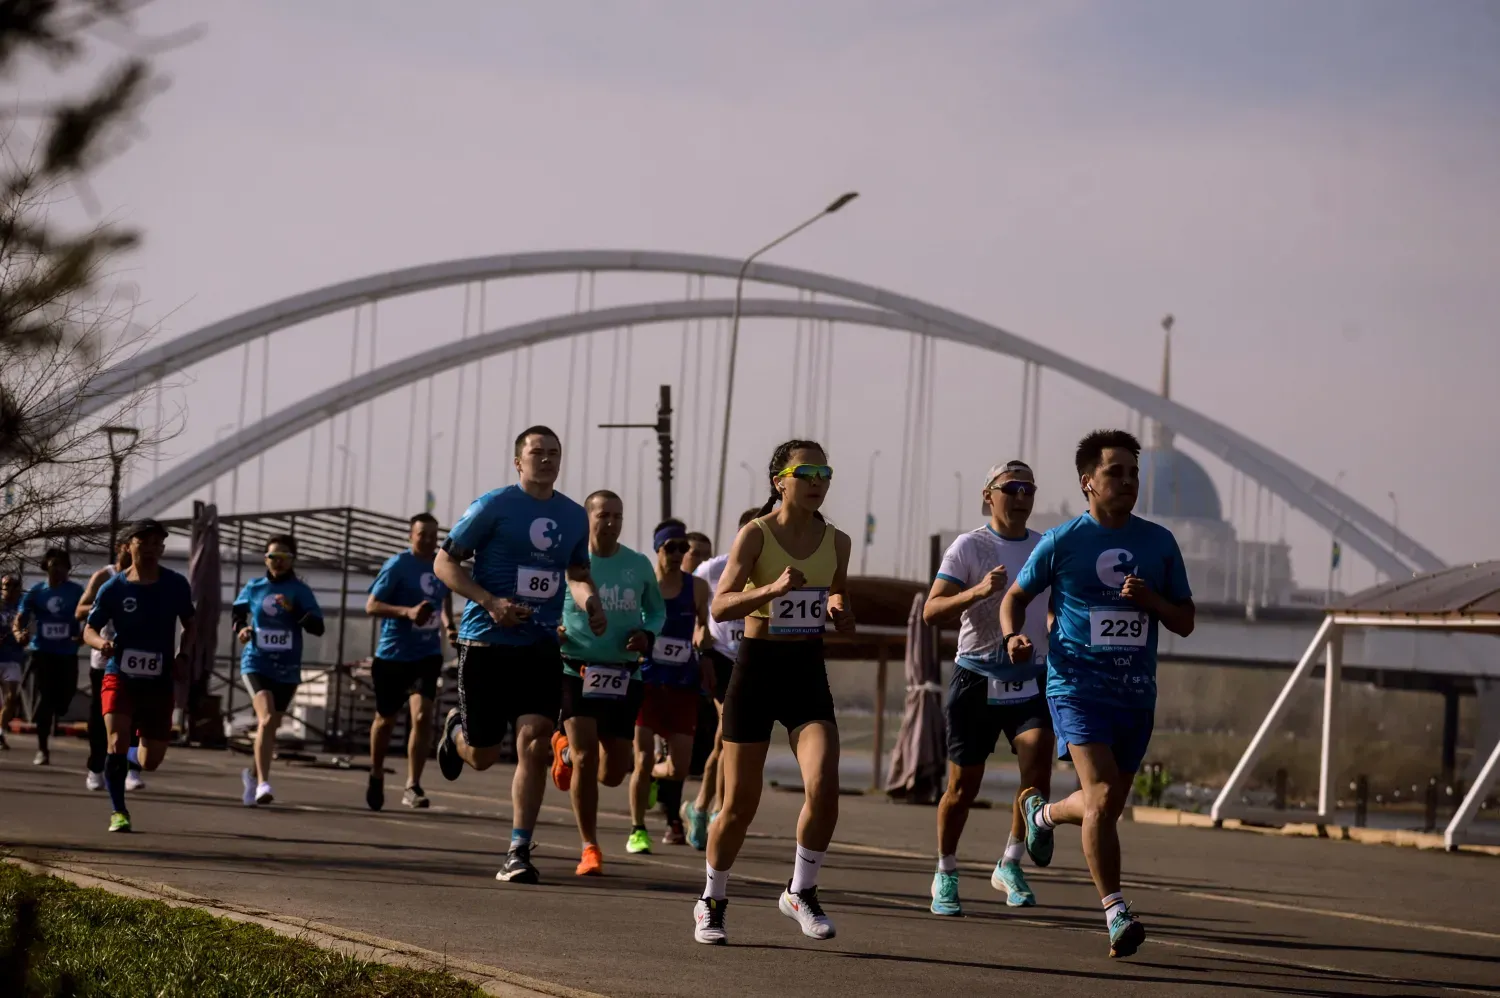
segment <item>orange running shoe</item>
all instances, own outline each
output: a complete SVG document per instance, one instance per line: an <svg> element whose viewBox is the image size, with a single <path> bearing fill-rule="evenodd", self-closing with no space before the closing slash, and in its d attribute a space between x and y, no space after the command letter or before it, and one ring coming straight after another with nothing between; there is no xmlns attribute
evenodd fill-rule
<svg viewBox="0 0 1500 998"><path fill-rule="evenodd" d="M597 845L591 845L584 846L582 853L582 857L575 871L577 876L602 876L602 855Z"/></svg>
<svg viewBox="0 0 1500 998"><path fill-rule="evenodd" d="M564 732L560 729L553 732L551 740L553 759L551 773L554 784L560 791L567 792L571 787L572 766L568 750L568 741Z"/></svg>

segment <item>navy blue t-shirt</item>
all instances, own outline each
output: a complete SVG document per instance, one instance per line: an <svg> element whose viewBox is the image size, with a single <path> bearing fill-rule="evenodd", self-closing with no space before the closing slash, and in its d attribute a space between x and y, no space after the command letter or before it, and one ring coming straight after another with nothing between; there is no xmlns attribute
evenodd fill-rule
<svg viewBox="0 0 1500 998"><path fill-rule="evenodd" d="M38 583L23 595L19 609L20 615L32 623L32 638L30 644L31 650L58 655L75 655L81 638L81 632L75 616L75 611L83 593L83 587L75 581L67 580L55 588L44 581Z"/></svg>
<svg viewBox="0 0 1500 998"><path fill-rule="evenodd" d="M130 581L129 572L118 573L100 588L86 623L98 632L111 623L115 630L114 653L105 666L106 674L118 674L137 679L170 681L177 644L177 621L193 619L194 609L190 586L184 575L163 567L156 582L146 584Z"/></svg>

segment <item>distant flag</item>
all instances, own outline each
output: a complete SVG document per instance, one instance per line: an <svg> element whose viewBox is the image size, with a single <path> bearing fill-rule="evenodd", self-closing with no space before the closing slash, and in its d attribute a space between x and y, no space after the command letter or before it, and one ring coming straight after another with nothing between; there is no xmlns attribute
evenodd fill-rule
<svg viewBox="0 0 1500 998"><path fill-rule="evenodd" d="M867 513L865 525L865 535L864 544L869 545L873 543L876 526L876 519L872 513Z"/></svg>
<svg viewBox="0 0 1500 998"><path fill-rule="evenodd" d="M425 500L425 511L431 513L435 507L435 495L429 490L427 490Z"/></svg>
<svg viewBox="0 0 1500 998"><path fill-rule="evenodd" d="M1339 567L1341 559L1341 545L1335 540L1332 545L1331 556L1331 569L1335 570Z"/></svg>

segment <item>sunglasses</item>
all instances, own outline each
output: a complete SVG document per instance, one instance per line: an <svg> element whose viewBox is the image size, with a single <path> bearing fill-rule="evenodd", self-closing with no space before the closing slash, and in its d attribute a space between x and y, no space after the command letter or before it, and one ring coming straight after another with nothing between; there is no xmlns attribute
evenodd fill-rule
<svg viewBox="0 0 1500 998"><path fill-rule="evenodd" d="M294 556L288 553L281 553L268 553L264 556L266 561L283 562L290 562L294 560Z"/></svg>
<svg viewBox="0 0 1500 998"><path fill-rule="evenodd" d="M675 539L666 541L660 548L668 554L677 555L686 554L690 548L690 543L684 539Z"/></svg>
<svg viewBox="0 0 1500 998"><path fill-rule="evenodd" d="M993 485L989 486L991 491L998 491L1005 495L1016 496L1029 496L1036 493L1037 487L1034 483L1018 481L1010 481L997 486Z"/></svg>
<svg viewBox="0 0 1500 998"><path fill-rule="evenodd" d="M827 465L798 465L784 468L777 473L776 477L790 477L801 480L808 481L818 480L831 481L833 474L833 469Z"/></svg>

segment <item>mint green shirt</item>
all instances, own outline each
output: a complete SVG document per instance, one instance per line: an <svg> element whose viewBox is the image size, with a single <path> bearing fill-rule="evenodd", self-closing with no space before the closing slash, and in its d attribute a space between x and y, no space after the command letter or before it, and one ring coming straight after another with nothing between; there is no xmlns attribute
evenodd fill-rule
<svg viewBox="0 0 1500 998"><path fill-rule="evenodd" d="M570 590L565 594L562 618L564 633L561 645L565 673L576 676L579 672L566 659L588 663L619 664L640 662L640 654L625 649L630 632L642 630L658 635L665 621L665 606L651 561L640 553L620 544L613 555L606 557L590 552L590 570L609 624L603 635L595 636L589 627L586 613L575 603Z"/></svg>

